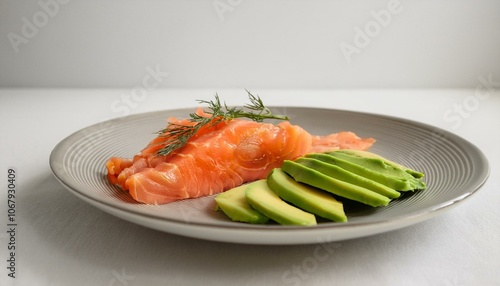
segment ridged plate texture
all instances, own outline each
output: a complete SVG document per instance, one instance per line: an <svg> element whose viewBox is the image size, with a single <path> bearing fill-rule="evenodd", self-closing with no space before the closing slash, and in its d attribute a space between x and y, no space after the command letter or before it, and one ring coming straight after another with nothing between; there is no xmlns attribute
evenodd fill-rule
<svg viewBox="0 0 500 286"><path fill-rule="evenodd" d="M144 205L136 202L127 194L107 181L105 163L111 156L131 157L140 151L155 136L154 132L163 128L169 116L185 118L193 109L169 110L129 116L99 123L76 132L59 143L54 149L50 157L50 165L55 176L69 191L89 203L111 214L129 221L166 232L203 239L237 243L264 244L294 244L315 243L341 240L371 235L404 227L427 219L462 201L478 190L488 177L489 171L488 163L482 152L469 142L449 132L417 122L386 116L339 110L291 107L272 107L273 112L289 115L292 124L298 124L314 135L322 135L342 131L352 131L363 137L374 137L377 141L370 151L424 173L428 190L406 194L390 203L388 207L374 208L351 204L345 205L349 223L320 222L316 227L287 227L276 225L251 225L231 222L220 212L216 212L213 197L185 200L159 206Z"/></svg>

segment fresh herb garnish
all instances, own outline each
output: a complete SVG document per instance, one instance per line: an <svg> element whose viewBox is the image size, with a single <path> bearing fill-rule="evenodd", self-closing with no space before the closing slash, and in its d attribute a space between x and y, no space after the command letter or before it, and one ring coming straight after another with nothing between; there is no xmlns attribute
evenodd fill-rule
<svg viewBox="0 0 500 286"><path fill-rule="evenodd" d="M173 151L183 147L189 140L193 136L198 132L201 127L215 125L223 121L228 121L237 118L248 118L257 122L261 122L266 119L290 120L287 116L273 114L263 103L260 97L254 95L247 91L251 103L243 106L243 108L232 107L228 107L225 102L222 104L219 97L216 93L214 101L198 100L199 103L208 104L209 111L203 111L211 116L202 116L195 113L190 113L189 122L195 124L181 124L169 122L166 128L156 132L167 140L161 143L166 145L156 152L157 156L164 156L169 154Z"/></svg>

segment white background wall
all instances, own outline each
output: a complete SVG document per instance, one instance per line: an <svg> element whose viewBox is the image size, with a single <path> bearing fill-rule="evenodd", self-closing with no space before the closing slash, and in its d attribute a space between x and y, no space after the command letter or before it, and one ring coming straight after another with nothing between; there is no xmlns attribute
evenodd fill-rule
<svg viewBox="0 0 500 286"><path fill-rule="evenodd" d="M135 0L42 0L36 1L0 0L0 87L131 87L137 85L148 74L161 76L160 87L246 88L474 88L478 83L478 77L490 77L496 82L500 82L500 0L467 1L463 0L413 0L316 1L282 0ZM343 52L342 47L353 54Z"/></svg>

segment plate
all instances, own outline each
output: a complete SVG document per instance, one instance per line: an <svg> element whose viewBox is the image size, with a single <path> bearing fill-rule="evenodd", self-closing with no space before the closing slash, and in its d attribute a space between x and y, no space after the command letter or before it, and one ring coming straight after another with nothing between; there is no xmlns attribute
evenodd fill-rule
<svg viewBox="0 0 500 286"><path fill-rule="evenodd" d="M232 222L222 213L216 211L213 196L180 201L158 206L137 203L125 192L110 184L106 178L105 162L112 156L131 157L141 150L147 143L155 137L154 132L166 126L166 118L172 116L184 118L194 109L180 109L146 113L105 121L78 131L61 141L53 150L50 157L50 166L55 176L67 190L83 200L108 213L128 221L169 233L208 240L237 243L278 245L323 243L367 236L398 229L426 220L447 210L468 198L482 186L489 174L489 165L483 153L471 143L447 131L421 123L393 117L341 110L276 106L272 108L274 112L288 115L292 124L298 124L314 135L322 135L342 131L352 131L362 137L374 137L377 141L370 151L424 173L428 189L403 196L384 207L376 208L345 205L348 223L321 222L312 227L270 225L254 225Z"/></svg>

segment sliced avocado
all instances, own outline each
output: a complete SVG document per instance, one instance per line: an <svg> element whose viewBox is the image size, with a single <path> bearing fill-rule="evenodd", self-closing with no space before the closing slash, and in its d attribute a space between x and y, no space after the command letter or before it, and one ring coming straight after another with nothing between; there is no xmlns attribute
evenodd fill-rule
<svg viewBox="0 0 500 286"><path fill-rule="evenodd" d="M217 204L217 208L220 208L231 220L236 221L249 223L254 224L263 224L267 223L269 219L265 216L256 210L252 208L246 199L245 192L246 188L252 183L233 188L225 192L219 194L214 198Z"/></svg>
<svg viewBox="0 0 500 286"><path fill-rule="evenodd" d="M386 176L396 178L407 182L410 185L406 188L398 189L399 191L422 190L426 188L425 183L421 180L415 177L409 173L405 171L406 167L401 168L396 166L392 164L387 164L384 159L362 157L355 155L347 154L349 153L335 151L328 154L336 157L354 164L364 167L373 171L378 172Z"/></svg>
<svg viewBox="0 0 500 286"><path fill-rule="evenodd" d="M319 153L307 154L306 157L316 159L324 162L330 164L339 166L339 167L351 172L379 183L396 190L401 191L413 190L414 189L408 180L399 178L375 171L372 166L371 168L353 163L337 156L332 155L334 152L328 154L324 153Z"/></svg>
<svg viewBox="0 0 500 286"><path fill-rule="evenodd" d="M296 160L295 162L303 165L318 171L324 174L333 178L353 184L370 190L392 199L400 197L400 192L397 191L382 184L351 172L332 164L329 164L319 160L311 158L307 158L303 157Z"/></svg>
<svg viewBox="0 0 500 286"><path fill-rule="evenodd" d="M306 211L327 219L338 222L346 222L347 218L344 212L342 203L338 201L330 194L309 185L303 184L296 181L279 168L276 168L271 171L267 178L267 184L276 194L284 200Z"/></svg>
<svg viewBox="0 0 500 286"><path fill-rule="evenodd" d="M254 208L266 216L280 224L285 225L290 225L311 226L317 224L315 216L312 214L304 211L285 202L273 191L269 187L265 178L254 182L245 189L247 202Z"/></svg>
<svg viewBox="0 0 500 286"><path fill-rule="evenodd" d="M332 193L336 195L366 204L374 207L381 206L386 206L390 201L389 197L384 196L365 188L330 177L320 172L295 162L289 160L285 160L281 167L283 171L293 177L296 181L304 183Z"/></svg>
<svg viewBox="0 0 500 286"><path fill-rule="evenodd" d="M351 155L359 157L366 158L378 159L383 160L386 164L391 165L397 168L403 169L403 170L411 175L416 178L420 178L424 177L424 173L414 170L400 164L396 163L376 154L367 151L355 150L344 149L342 150L335 151L335 152L348 154Z"/></svg>

